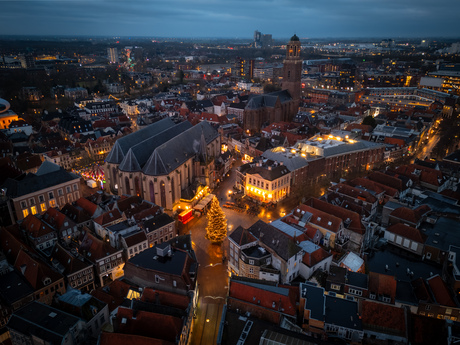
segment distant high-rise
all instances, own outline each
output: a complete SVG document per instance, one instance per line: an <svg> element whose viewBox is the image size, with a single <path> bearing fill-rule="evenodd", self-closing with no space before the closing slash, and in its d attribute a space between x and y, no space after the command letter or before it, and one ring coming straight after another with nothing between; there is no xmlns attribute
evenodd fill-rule
<svg viewBox="0 0 460 345"><path fill-rule="evenodd" d="M34 68L35 66L35 59L33 55L31 54L24 54L26 55L22 55L19 57L21 64L22 67L25 68L29 69L30 68Z"/></svg>
<svg viewBox="0 0 460 345"><path fill-rule="evenodd" d="M271 34L263 34L260 32L256 30L254 33L254 42L253 44L254 48L269 47L273 45L273 41L272 36Z"/></svg>
<svg viewBox="0 0 460 345"><path fill-rule="evenodd" d="M254 33L254 47L257 48L261 46L261 41L262 33L256 30Z"/></svg>
<svg viewBox="0 0 460 345"><path fill-rule="evenodd" d="M117 64L119 63L118 50L118 49L114 47L109 47L111 48L107 48L108 57L109 63L113 64Z"/></svg>

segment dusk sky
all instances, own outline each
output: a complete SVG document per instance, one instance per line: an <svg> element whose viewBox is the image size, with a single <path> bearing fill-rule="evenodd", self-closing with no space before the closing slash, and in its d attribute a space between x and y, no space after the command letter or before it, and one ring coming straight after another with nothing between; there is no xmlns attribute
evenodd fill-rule
<svg viewBox="0 0 460 345"><path fill-rule="evenodd" d="M458 22L460 10L460 0L263 0L129 0L94 0L90 1L60 0L17 0L15 1L1 1L0 20L0 35L71 35L116 36L181 37L209 37L250 38L255 30L272 34L274 38L290 37L294 32L301 37L385 37L389 38L404 37L460 37Z"/></svg>

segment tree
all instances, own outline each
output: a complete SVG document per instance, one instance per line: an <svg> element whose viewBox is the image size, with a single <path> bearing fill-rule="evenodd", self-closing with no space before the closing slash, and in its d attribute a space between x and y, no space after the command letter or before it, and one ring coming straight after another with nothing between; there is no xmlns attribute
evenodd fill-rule
<svg viewBox="0 0 460 345"><path fill-rule="evenodd" d="M208 224L206 228L206 234L205 238L209 240L213 243L217 243L218 244L222 243L224 239L227 235L227 222L226 217L218 202L217 197L216 199L215 195L211 202L210 208L207 214Z"/></svg>
<svg viewBox="0 0 460 345"><path fill-rule="evenodd" d="M369 125L373 127L374 129L377 125L377 123L374 117L370 115L364 118L362 122L363 125Z"/></svg>

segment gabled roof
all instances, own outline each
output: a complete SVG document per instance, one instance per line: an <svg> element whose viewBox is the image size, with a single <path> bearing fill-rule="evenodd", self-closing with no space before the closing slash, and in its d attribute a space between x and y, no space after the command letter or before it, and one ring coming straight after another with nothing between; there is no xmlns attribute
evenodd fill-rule
<svg viewBox="0 0 460 345"><path fill-rule="evenodd" d="M367 191L360 188L356 188L346 184L342 183L338 183L330 188L330 190L334 191L334 192L343 194L357 199L365 201L372 204L378 201L377 197L374 196L374 195Z"/></svg>
<svg viewBox="0 0 460 345"><path fill-rule="evenodd" d="M306 252L302 258L302 262L306 265L311 268L312 267L331 256L331 255L333 255L322 248L320 247L314 251L310 253Z"/></svg>
<svg viewBox="0 0 460 345"><path fill-rule="evenodd" d="M112 210L104 213L102 214L98 217L94 219L94 222L102 226L106 225L119 219L123 217L122 216L119 210L115 208L115 209Z"/></svg>
<svg viewBox="0 0 460 345"><path fill-rule="evenodd" d="M39 259L38 258L34 258L27 252L21 249L18 254L14 266L17 270L23 274L23 275L34 289L37 290L41 289L46 286L45 283L45 278L51 278L51 284L53 284L64 277L62 275L54 271Z"/></svg>
<svg viewBox="0 0 460 345"><path fill-rule="evenodd" d="M419 243L424 244L427 238L426 234L421 233L418 229L411 227L402 223L396 223L387 228L388 232L396 234L409 239L411 240Z"/></svg>
<svg viewBox="0 0 460 345"><path fill-rule="evenodd" d="M95 213L97 211L98 205L95 204L85 198L81 197L75 203L76 205L80 207L85 211L92 217Z"/></svg>
<svg viewBox="0 0 460 345"><path fill-rule="evenodd" d="M248 230L252 235L259 239L259 241L272 250L283 259L287 261L288 260L302 250L290 237L281 231L271 225L259 220L251 226Z"/></svg>
<svg viewBox="0 0 460 345"><path fill-rule="evenodd" d="M429 278L428 277L427 282L432 292L436 302L441 305L451 307L457 307L456 303L453 300L451 296L448 288L446 284L438 274L434 276Z"/></svg>
<svg viewBox="0 0 460 345"><path fill-rule="evenodd" d="M116 316L117 320L118 330L122 333L133 334L157 338L175 343L177 338L181 334L182 330L183 322L180 318L169 315L155 313L144 311L136 311L124 307L120 307Z"/></svg>
<svg viewBox="0 0 460 345"><path fill-rule="evenodd" d="M84 223L85 222L89 220L91 220L91 216L85 211L81 208L78 208L68 203L61 209L62 213L78 224Z"/></svg>
<svg viewBox="0 0 460 345"><path fill-rule="evenodd" d="M316 198L310 198L305 204L331 215L333 215L339 218L343 221L345 227L349 230L362 235L364 234L366 230L364 226L361 222L361 218L359 214L350 210L348 210L339 206L336 206L323 201Z"/></svg>
<svg viewBox="0 0 460 345"><path fill-rule="evenodd" d="M107 285L91 291L91 295L104 302L108 304L110 312L117 308L123 302L127 295L130 288L130 285L120 280L114 280Z"/></svg>
<svg viewBox="0 0 460 345"><path fill-rule="evenodd" d="M389 186L384 185L380 183L364 178L356 178L350 181L347 181L347 184L357 188L364 188L369 191L373 191L377 194L379 194L383 193L388 195L392 197L394 197L398 194L398 190Z"/></svg>
<svg viewBox="0 0 460 345"><path fill-rule="evenodd" d="M373 272L369 272L369 292L374 293L378 295L384 295L391 298L391 302L394 303L396 292L397 282L394 276L384 275L386 274L381 274Z"/></svg>
<svg viewBox="0 0 460 345"><path fill-rule="evenodd" d="M399 191L406 189L401 180L396 177L394 177L378 171L374 171L367 176L371 180L382 184L398 190Z"/></svg>
<svg viewBox="0 0 460 345"><path fill-rule="evenodd" d="M262 282L255 281L246 281L230 279L229 294L229 299L235 299L259 306L272 311L295 316L296 314L296 296L294 293L289 287L281 285L275 286L271 285L267 285Z"/></svg>
<svg viewBox="0 0 460 345"><path fill-rule="evenodd" d="M138 232L129 234L124 236L124 239L128 248L143 242L148 240L147 239L147 238L144 231L140 231Z"/></svg>
<svg viewBox="0 0 460 345"><path fill-rule="evenodd" d="M91 268L92 270L92 265L78 259L65 250L59 243L57 243L51 253L52 263L54 265L56 261L61 265L62 265L62 269L61 273L67 275L80 271L84 269Z"/></svg>
<svg viewBox="0 0 460 345"><path fill-rule="evenodd" d="M66 221L70 223L66 226L72 227L75 223L72 220L55 208L48 208L48 209L43 216L43 219L57 230L61 230L65 225Z"/></svg>
<svg viewBox="0 0 460 345"><path fill-rule="evenodd" d="M94 262L97 260L101 259L117 252L118 251L108 243L104 241L100 240L90 233L88 229L83 230L84 236L79 248L79 253L83 253L90 261Z"/></svg>
<svg viewBox="0 0 460 345"><path fill-rule="evenodd" d="M30 214L25 218L21 224L21 228L25 230L32 238L38 238L51 233L55 232L56 231L47 224L39 219L34 215Z"/></svg>
<svg viewBox="0 0 460 345"><path fill-rule="evenodd" d="M183 310L187 309L191 301L189 296L181 295L166 291L156 290L146 287L143 292L140 300L144 302L153 303L169 306Z"/></svg>
<svg viewBox="0 0 460 345"><path fill-rule="evenodd" d="M312 207L305 204L302 204L293 209L293 216L298 217L299 220L302 220L302 217L308 212L311 216L309 222L316 225L335 233L339 231L343 220L331 214L322 211Z"/></svg>
<svg viewBox="0 0 460 345"><path fill-rule="evenodd" d="M247 230L240 226L238 226L232 233L227 236L234 241L237 245L242 246L249 243L255 242L258 240Z"/></svg>
<svg viewBox="0 0 460 345"><path fill-rule="evenodd" d="M428 205L423 205L415 209L411 209L407 207L401 207L394 210L390 213L390 217L391 216L404 220L413 224L418 224L419 222L425 214L431 210Z"/></svg>
<svg viewBox="0 0 460 345"><path fill-rule="evenodd" d="M393 334L395 333L404 337L406 333L406 320L404 308L399 308L392 306L367 300L363 300L362 305L362 317L363 327L366 329L377 330L381 330L385 333Z"/></svg>

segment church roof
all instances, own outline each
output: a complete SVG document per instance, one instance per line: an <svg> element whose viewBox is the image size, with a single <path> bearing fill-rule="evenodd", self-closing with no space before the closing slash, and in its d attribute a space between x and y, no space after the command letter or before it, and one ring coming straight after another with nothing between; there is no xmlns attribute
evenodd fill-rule
<svg viewBox="0 0 460 345"><path fill-rule="evenodd" d="M203 134L206 144L208 144L219 136L217 132L208 122L203 121L162 144L156 148L143 168L144 174L155 176L168 174L192 157L201 152L201 135Z"/></svg>
<svg viewBox="0 0 460 345"><path fill-rule="evenodd" d="M175 124L171 119L165 118L133 133L123 137L117 140L114 145L106 160L109 163L114 163L119 164L123 159L127 153L130 148L140 143L145 140L150 138L164 131L169 128L173 127Z"/></svg>
<svg viewBox="0 0 460 345"><path fill-rule="evenodd" d="M264 107L275 107L276 103L278 100L282 103L289 102L292 98L287 90L278 91L266 94L258 95L251 95L247 104L245 108L250 110L252 109L256 109Z"/></svg>
<svg viewBox="0 0 460 345"><path fill-rule="evenodd" d="M290 41L300 41L299 37L295 34L291 37Z"/></svg>

